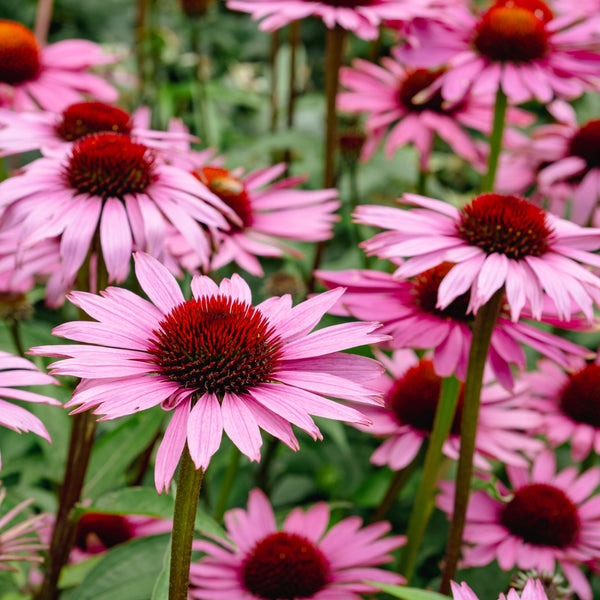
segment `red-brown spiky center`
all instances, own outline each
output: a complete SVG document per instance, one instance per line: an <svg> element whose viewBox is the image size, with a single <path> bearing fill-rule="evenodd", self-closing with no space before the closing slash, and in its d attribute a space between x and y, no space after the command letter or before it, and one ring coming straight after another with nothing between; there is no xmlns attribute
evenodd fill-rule
<svg viewBox="0 0 600 600"><path fill-rule="evenodd" d="M535 483L522 487L516 491L512 500L503 507L500 517L501 523L514 535L520 537L526 542L534 545L564 548L575 542L580 530L580 523L576 507L563 491L549 484Z"/></svg>
<svg viewBox="0 0 600 600"><path fill-rule="evenodd" d="M450 305L443 309L436 308L439 287L442 281L455 264L445 262L416 276L412 280L413 286L411 291L414 297L414 302L425 312L454 320L469 322L473 320L473 313L467 313L470 299L470 293L466 292L455 299Z"/></svg>
<svg viewBox="0 0 600 600"><path fill-rule="evenodd" d="M74 103L63 111L60 122L56 126L56 132L64 141L74 141L94 133L109 132L127 135L131 133L132 125L130 115L121 109L101 102L92 102Z"/></svg>
<svg viewBox="0 0 600 600"><path fill-rule="evenodd" d="M442 379L435 372L432 361L428 360L421 360L417 365L408 369L404 375L396 380L385 396L385 405L393 414L396 421L399 425L410 425L411 427L427 434L431 432L439 400ZM451 431L454 435L460 433L460 423L462 412L462 391L458 403L456 412Z"/></svg>
<svg viewBox="0 0 600 600"><path fill-rule="evenodd" d="M576 156L583 158L586 162L589 169L600 167L600 119L596 119L588 122L579 129L572 138L569 145L569 155Z"/></svg>
<svg viewBox="0 0 600 600"><path fill-rule="evenodd" d="M524 3L511 3L507 2L503 4L496 4L485 13L477 24L472 42L475 49L484 56L493 61L508 61L518 63L529 62L543 58L548 53L548 34L545 24L545 13L538 8L531 11Z"/></svg>
<svg viewBox="0 0 600 600"><path fill-rule="evenodd" d="M128 522L120 515L100 513L85 513L79 520L77 527L76 547L87 552L102 552L109 548L122 543L132 538L132 531Z"/></svg>
<svg viewBox="0 0 600 600"><path fill-rule="evenodd" d="M99 196L103 198L114 197L122 198L125 194L144 193L155 179L154 166L154 156L146 146L133 142L128 136L110 133L97 133L75 142L65 170L69 185L78 192Z"/></svg>
<svg viewBox="0 0 600 600"><path fill-rule="evenodd" d="M40 68L39 50L35 37L31 31L20 23L8 20L0 20L0 82L13 85L34 79L38 73Z"/></svg>
<svg viewBox="0 0 600 600"><path fill-rule="evenodd" d="M448 112L442 108L444 100L439 89L432 94L424 102L415 102L415 96L430 86L443 72L443 70L414 69L407 72L405 79L401 82L398 97L401 104L407 109L414 112L420 112L428 110L440 113Z"/></svg>
<svg viewBox="0 0 600 600"><path fill-rule="evenodd" d="M160 374L177 383L184 388L191 388L201 393L210 392L222 397L225 392L240 394L261 383L268 381L278 364L281 353L279 339L265 317L256 309L246 302L222 296L214 296L189 300L175 307L160 323L154 334L149 351Z"/></svg>
<svg viewBox="0 0 600 600"><path fill-rule="evenodd" d="M600 428L600 366L595 364L588 364L581 370L571 374L568 381L562 389L559 401L562 412L577 422L588 424L596 428Z"/></svg>
<svg viewBox="0 0 600 600"><path fill-rule="evenodd" d="M256 543L242 564L242 579L244 588L257 597L266 600L289 600L310 598L324 587L329 581L330 568L327 560L319 548L311 541L303 536L293 533L279 532L269 535Z"/></svg>
<svg viewBox="0 0 600 600"><path fill-rule="evenodd" d="M457 228L458 235L469 244L483 249L487 254L500 253L514 259L520 259L526 256L542 256L548 249L552 229L547 225L544 211L523 198L509 195L485 194L476 198L468 205L463 208Z"/></svg>
<svg viewBox="0 0 600 600"><path fill-rule="evenodd" d="M248 194L242 181L235 177L226 169L214 167L204 167L199 170L192 173L237 214L243 225L229 221L232 231L238 231L251 225L253 220L252 215L252 210Z"/></svg>
<svg viewBox="0 0 600 600"><path fill-rule="evenodd" d="M537 18L547 23L554 18L553 12L546 3L541 0L497 0L494 4L495 7L502 6L511 8L516 7L528 10L534 13Z"/></svg>

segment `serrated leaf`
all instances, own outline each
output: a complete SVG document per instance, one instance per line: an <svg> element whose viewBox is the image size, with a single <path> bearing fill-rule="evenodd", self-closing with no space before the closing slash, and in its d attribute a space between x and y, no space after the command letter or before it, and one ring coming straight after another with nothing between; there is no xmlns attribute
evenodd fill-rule
<svg viewBox="0 0 600 600"><path fill-rule="evenodd" d="M396 598L400 598L404 600L448 600L448 596L432 591L402 586L397 586L369 581L368 584L379 589Z"/></svg>

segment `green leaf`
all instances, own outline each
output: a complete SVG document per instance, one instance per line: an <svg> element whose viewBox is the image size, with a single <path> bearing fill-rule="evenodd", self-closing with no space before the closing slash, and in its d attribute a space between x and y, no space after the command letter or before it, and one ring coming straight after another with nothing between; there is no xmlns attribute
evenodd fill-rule
<svg viewBox="0 0 600 600"><path fill-rule="evenodd" d="M171 549L171 545L169 544L165 552L163 560L163 567L155 583L151 600L168 600L169 588L170 567Z"/></svg>
<svg viewBox="0 0 600 600"><path fill-rule="evenodd" d="M162 563L170 538L168 534L135 539L115 547L105 554L99 562L91 569L78 588L68 591L60 596L64 600L112 600L116 599L139 600L147 600L152 597L157 571Z"/></svg>
<svg viewBox="0 0 600 600"><path fill-rule="evenodd" d="M195 530L202 534L219 537L224 539L228 539L224 529L198 505L195 522Z"/></svg>
<svg viewBox="0 0 600 600"><path fill-rule="evenodd" d="M64 566L60 573L59 586L61 589L73 587L80 584L88 574L103 557L103 555L98 554L80 562L75 563Z"/></svg>
<svg viewBox="0 0 600 600"><path fill-rule="evenodd" d="M436 592L422 589L402 586L398 586L368 581L367 583L379 589L396 598L400 598L404 600L448 600L448 596L443 595Z"/></svg>
<svg viewBox="0 0 600 600"><path fill-rule="evenodd" d="M131 487L109 493L98 498L92 505L79 509L82 513L91 512L100 512L116 514L126 514L145 515L169 519L172 519L173 515L174 500L172 496L165 494L159 495L154 488Z"/></svg>

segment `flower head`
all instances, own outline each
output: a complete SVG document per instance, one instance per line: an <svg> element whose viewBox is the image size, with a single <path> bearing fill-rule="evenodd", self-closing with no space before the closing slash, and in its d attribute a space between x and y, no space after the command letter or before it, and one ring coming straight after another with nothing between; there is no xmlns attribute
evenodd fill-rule
<svg viewBox="0 0 600 600"><path fill-rule="evenodd" d="M510 488L498 483L499 499L493 498L485 490L477 490L472 494L467 511L464 537L463 566L485 566L495 559L503 570L509 570L516 566L521 569L534 568L539 571L553 572L556 562L560 565L570 586L582 600L592 600L592 593L589 583L577 566L585 564L598 565L600 558L600 542L597 533L600 522L600 505L593 491L600 482L600 469L592 467L579 476L576 467L570 466L557 473L555 453L547 451L538 455L530 469L508 465L507 470ZM442 482L442 491L437 500L438 506L447 513L452 513L454 482Z"/></svg>
<svg viewBox="0 0 600 600"><path fill-rule="evenodd" d="M361 529L362 521L357 517L346 518L326 531L330 519L329 507L322 501L305 512L298 507L288 515L281 529L277 528L273 511L266 496L258 489L250 491L247 511L238 508L228 511L225 516L228 537L232 543L221 539L194 542L194 548L207 554L190 567L190 597L204 600L218 596L224 600L306 599L317 600L340 598L347 600L360 600L363 594L377 590L362 581L369 580L399 585L405 581L400 575L376 567L391 560L390 553L405 543L404 536L382 537L391 529L387 522L374 523Z"/></svg>
<svg viewBox="0 0 600 600"><path fill-rule="evenodd" d="M515 589L511 588L506 596L502 593L497 600L548 600L548 597L540 580L529 579L524 588L520 596ZM464 582L460 585L455 582L451 582L453 596L453 600L479 600L478 598L468 585Z"/></svg>
<svg viewBox="0 0 600 600"><path fill-rule="evenodd" d="M70 104L81 101L86 94L104 102L114 102L118 95L117 90L107 83L101 78L88 72L89 67L115 62L115 57L104 53L100 46L87 40L65 40L43 47L39 46L32 32L22 24L14 21L0 20L0 106L20 111L41 109L58 112Z"/></svg>
<svg viewBox="0 0 600 600"><path fill-rule="evenodd" d="M322 398L327 394L353 403L376 404L378 395L369 385L382 372L379 362L340 351L388 338L371 332L379 325L372 323L347 323L310 332L343 292L338 289L315 297L292 308L290 296L273 297L253 307L249 287L237 274L217 285L208 277L196 276L191 283L193 298L187 301L169 271L149 255L136 254L136 276L151 303L124 289L108 288L101 296L73 291L70 300L98 321L61 324L53 333L82 343L74 345L31 348L31 353L68 358L52 365L53 372L83 378L67 405L80 411L94 408L108 420L158 405L173 414L158 452L155 479L158 490L168 487L186 442L196 468L205 468L219 447L223 430L250 460L260 460L261 427L294 449L299 447L290 425L295 424L316 439L321 434L309 414L352 422L367 422L363 415L353 408Z"/></svg>
<svg viewBox="0 0 600 600"><path fill-rule="evenodd" d="M549 214L525 199L511 195L487 194L479 196L460 210L444 202L412 194L405 194L403 203L416 205L419 209L405 210L391 207L359 206L355 215L359 222L389 229L363 244L367 251L380 257L398 260L402 257L409 257L394 273L400 277L413 277L445 262L456 263L440 283L436 307L443 310L463 294L470 291L469 310L474 312L504 286L511 317L515 322L525 307L535 319L540 319L547 301L551 301L553 311L560 319L570 319L572 314L581 311L591 321L593 317L593 303L599 301L600 280L578 262L600 267L600 259L590 251L600 248L600 229L581 228L574 224Z"/></svg>

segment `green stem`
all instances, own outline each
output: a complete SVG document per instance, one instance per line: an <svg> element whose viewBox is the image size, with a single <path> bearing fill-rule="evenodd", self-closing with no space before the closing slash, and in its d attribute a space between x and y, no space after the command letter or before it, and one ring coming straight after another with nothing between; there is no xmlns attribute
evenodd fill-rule
<svg viewBox="0 0 600 600"><path fill-rule="evenodd" d="M281 35L280 30L276 30L271 35L271 39L269 61L270 75L271 73L270 84L270 132L273 133L277 131L278 125L279 111L277 69L277 55L279 51L281 43Z"/></svg>
<svg viewBox="0 0 600 600"><path fill-rule="evenodd" d="M440 396L426 454L422 475L407 529L407 544L402 551L399 569L409 583L415 567L417 556L434 504L436 489L443 457L442 448L451 430L454 419L460 388L460 382L454 377L448 377L443 380L440 392Z"/></svg>
<svg viewBox="0 0 600 600"><path fill-rule="evenodd" d="M280 442L276 437L269 436L266 444L266 448L261 459L255 478L255 486L259 488L268 495L270 490L269 479L269 471L278 449Z"/></svg>
<svg viewBox="0 0 600 600"><path fill-rule="evenodd" d="M502 147L502 141L507 109L507 97L499 86L497 93L494 112L493 127L492 133L490 139L490 150L488 160L488 170L482 181L482 192L492 192L494 188L496 172L500 154Z"/></svg>
<svg viewBox="0 0 600 600"><path fill-rule="evenodd" d="M202 469L196 469L186 443L180 462L175 501L171 546L171 556L168 600L187 600L188 594L192 545L198 501L203 474Z"/></svg>
<svg viewBox="0 0 600 600"><path fill-rule="evenodd" d="M241 456L241 452L234 445L231 450L229 463L227 467L221 487L220 493L215 511L215 519L217 522L221 522L226 508L228 499L234 484L239 467Z"/></svg>
<svg viewBox="0 0 600 600"><path fill-rule="evenodd" d="M467 507L469 499L481 392L484 370L493 331L504 297L504 289L502 286L488 302L479 309L474 321L463 398L460 444L460 452L457 471L453 514L447 546L440 588L441 593L450 595L450 582L455 575L460 554Z"/></svg>
<svg viewBox="0 0 600 600"><path fill-rule="evenodd" d="M46 43L52 17L53 5L54 0L38 0L38 3L36 17L34 28L34 34L39 45L43 47Z"/></svg>
<svg viewBox="0 0 600 600"><path fill-rule="evenodd" d="M10 318L7 323L11 337L18 354L22 357L26 357L24 347L21 339L20 330L20 323L19 319L15 318Z"/></svg>
<svg viewBox="0 0 600 600"><path fill-rule="evenodd" d="M427 180L428 172L421 168L419 171L418 176L416 192L417 194L425 196L426 194Z"/></svg>

